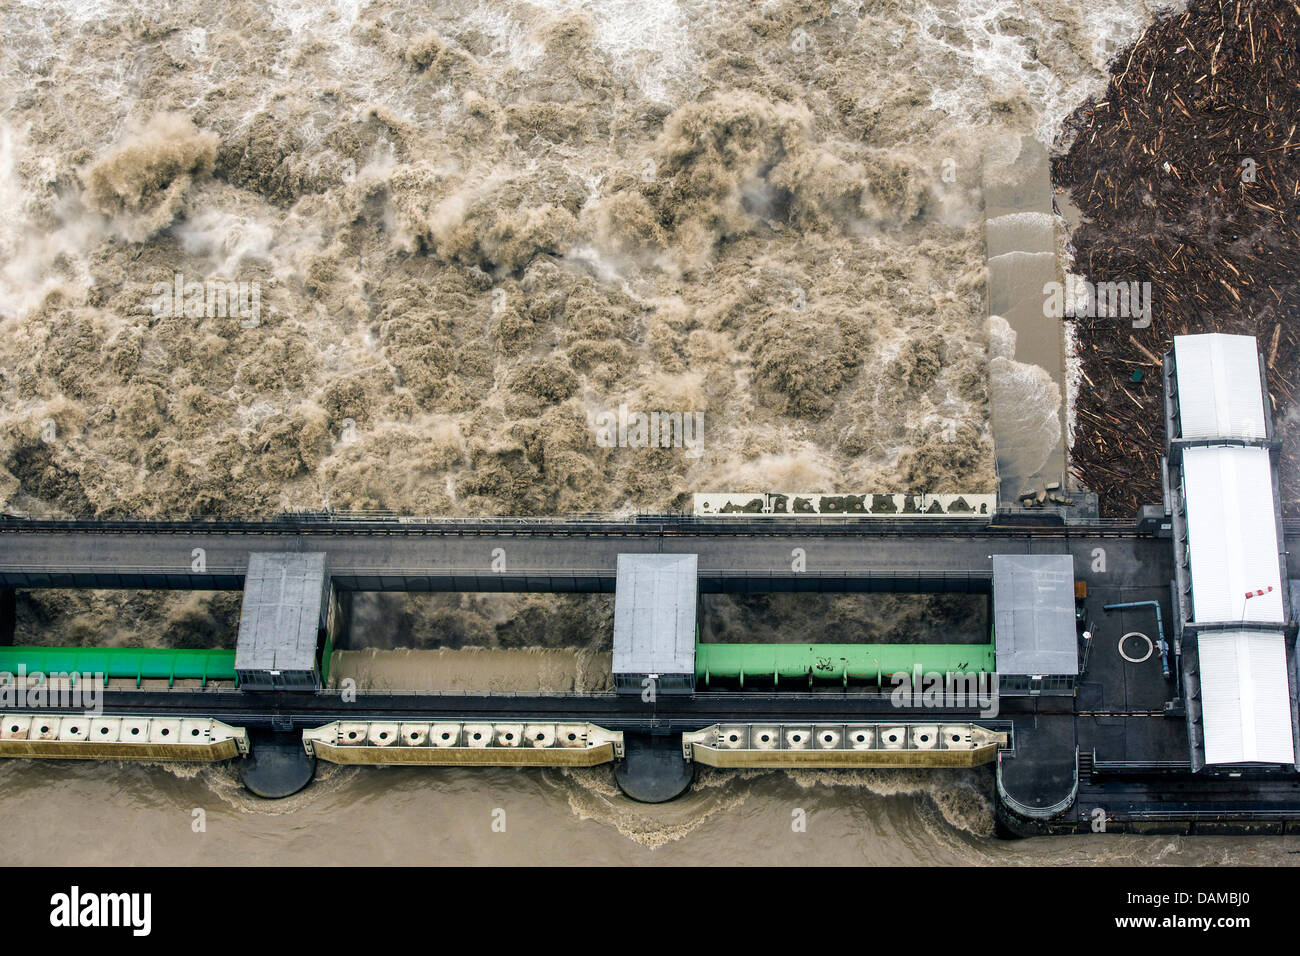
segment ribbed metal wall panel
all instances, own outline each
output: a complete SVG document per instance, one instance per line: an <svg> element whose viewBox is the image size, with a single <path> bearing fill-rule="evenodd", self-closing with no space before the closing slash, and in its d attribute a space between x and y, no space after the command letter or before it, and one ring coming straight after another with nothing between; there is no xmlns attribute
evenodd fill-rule
<svg viewBox="0 0 1300 956"><path fill-rule="evenodd" d="M1188 448L1183 455L1183 478L1186 502L1194 616L1196 623L1219 623L1241 621L1283 623L1285 619L1270 458L1267 450L1255 447L1215 446ZM1246 592L1270 588L1272 592L1246 600Z"/></svg>
<svg viewBox="0 0 1300 956"><path fill-rule="evenodd" d="M1295 763L1284 636L1279 633L1243 631L1210 632L1199 637L1199 649L1202 680L1201 687L1207 764L1231 764L1245 762L1261 762L1291 764Z"/></svg>
<svg viewBox="0 0 1300 956"><path fill-rule="evenodd" d="M619 554L617 561L613 650L613 673L618 674L693 674L698 596L698 557L693 554Z"/></svg>
<svg viewBox="0 0 1300 956"><path fill-rule="evenodd" d="M1266 438L1263 397L1256 339L1250 336L1215 333L1175 337L1174 346L1177 376L1177 395L1182 438L1205 438L1230 437L1257 440Z"/></svg>

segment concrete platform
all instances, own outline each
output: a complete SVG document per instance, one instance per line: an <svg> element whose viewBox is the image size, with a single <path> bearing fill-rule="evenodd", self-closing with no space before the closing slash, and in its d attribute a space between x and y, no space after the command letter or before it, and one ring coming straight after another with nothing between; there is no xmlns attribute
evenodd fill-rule
<svg viewBox="0 0 1300 956"><path fill-rule="evenodd" d="M239 769L241 780L246 788L256 795L268 799L280 799L298 792L308 785L314 777L316 759L304 751L301 733L255 730L250 732L251 754L242 761Z"/></svg>
<svg viewBox="0 0 1300 956"><path fill-rule="evenodd" d="M680 735L628 734L624 737L625 759L615 765L615 778L620 788L626 795L639 802L648 803L666 802L684 793L693 782L695 771L694 764L686 761L683 756Z"/></svg>

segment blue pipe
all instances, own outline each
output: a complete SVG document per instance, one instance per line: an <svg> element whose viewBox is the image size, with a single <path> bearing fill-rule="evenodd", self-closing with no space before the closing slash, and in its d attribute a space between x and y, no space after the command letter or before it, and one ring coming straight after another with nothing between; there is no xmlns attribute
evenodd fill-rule
<svg viewBox="0 0 1300 956"><path fill-rule="evenodd" d="M1168 652L1169 648L1164 636L1161 607L1157 601L1141 601L1104 605L1103 610L1108 611L1119 609L1142 607L1154 607L1156 616L1158 633L1157 645L1161 655L1164 679L1169 679L1171 675Z"/></svg>

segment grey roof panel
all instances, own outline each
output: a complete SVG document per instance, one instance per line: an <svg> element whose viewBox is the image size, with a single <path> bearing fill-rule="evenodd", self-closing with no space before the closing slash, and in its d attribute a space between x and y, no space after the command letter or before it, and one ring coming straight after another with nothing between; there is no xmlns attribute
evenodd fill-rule
<svg viewBox="0 0 1300 956"><path fill-rule="evenodd" d="M242 671L311 671L315 665L317 631L323 620L328 583L325 553L251 553L245 583L236 653L236 669Z"/></svg>
<svg viewBox="0 0 1300 956"><path fill-rule="evenodd" d="M1004 676L1077 675L1079 670L1077 636L1074 609L1074 567L1071 555L993 555L993 576L996 667L999 674Z"/></svg>
<svg viewBox="0 0 1300 956"><path fill-rule="evenodd" d="M694 666L698 593L698 557L693 554L620 554L618 558L615 603L613 673L652 674L694 674Z"/></svg>

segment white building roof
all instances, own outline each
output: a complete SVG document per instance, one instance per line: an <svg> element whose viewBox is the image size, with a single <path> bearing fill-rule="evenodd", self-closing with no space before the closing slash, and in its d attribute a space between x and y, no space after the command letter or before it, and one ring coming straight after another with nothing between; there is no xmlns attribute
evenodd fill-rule
<svg viewBox="0 0 1300 956"><path fill-rule="evenodd" d="M1175 336L1174 343L1178 405L1182 437L1188 439L1227 437L1263 440L1266 436L1264 406L1257 343L1253 336L1214 333L1197 335Z"/></svg>
<svg viewBox="0 0 1300 956"><path fill-rule="evenodd" d="M1261 447L1201 446L1183 450L1183 475L1190 558L1194 622L1217 623L1244 621L1282 623L1286 622L1269 452ZM1247 600L1246 593L1271 588L1271 592Z"/></svg>
<svg viewBox="0 0 1300 956"><path fill-rule="evenodd" d="M1206 764L1231 764L1245 762L1295 764L1285 645L1282 633L1239 630L1203 633L1199 638L1199 653Z"/></svg>
<svg viewBox="0 0 1300 956"><path fill-rule="evenodd" d="M1078 648L1075 613L1074 566L1072 555L996 555L992 556L993 574L996 667L999 674L1005 676L1077 675L1079 671Z"/></svg>
<svg viewBox="0 0 1300 956"><path fill-rule="evenodd" d="M328 588L325 552L254 552L249 555L237 640L235 668L240 672L271 671L311 671L315 665L318 628L324 625Z"/></svg>
<svg viewBox="0 0 1300 956"><path fill-rule="evenodd" d="M618 674L694 674L698 585L698 559L696 554L619 554L617 560L613 653L613 673Z"/></svg>
<svg viewBox="0 0 1300 956"><path fill-rule="evenodd" d="M1266 448L1205 445L1182 450L1182 474L1194 623L1285 624L1287 616L1280 561L1272 467ZM1207 765L1253 762L1295 764L1286 642L1280 631L1242 629L1200 633L1198 640L1205 758ZM1174 337L1180 431L1183 439L1265 439L1267 417L1256 339L1250 336L1210 334Z"/></svg>

